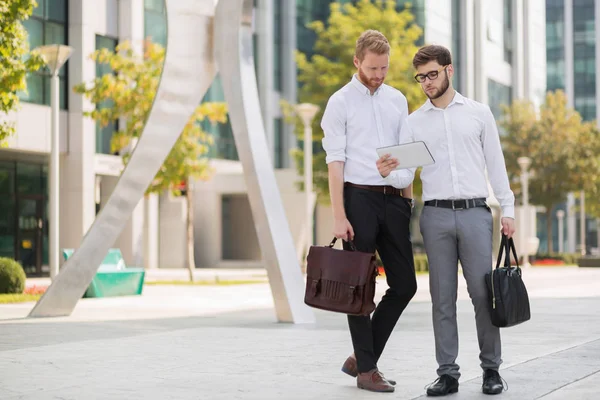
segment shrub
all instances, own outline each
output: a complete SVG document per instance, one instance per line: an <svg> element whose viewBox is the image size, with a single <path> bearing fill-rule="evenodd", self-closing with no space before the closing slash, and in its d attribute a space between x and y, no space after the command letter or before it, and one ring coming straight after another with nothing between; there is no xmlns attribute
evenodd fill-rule
<svg viewBox="0 0 600 400"><path fill-rule="evenodd" d="M415 253L414 256L415 271L418 272L426 272L429 270L428 267L428 260L426 254L420 253ZM382 266L382 262L380 258L378 253L376 253L376 260L377 264L380 268L380 274L384 274Z"/></svg>
<svg viewBox="0 0 600 400"><path fill-rule="evenodd" d="M3 294L10 293L15 294L19 294L23 293L25 287L26 277L25 273L21 265L13 259L9 258L0 258L0 293Z"/></svg>
<svg viewBox="0 0 600 400"><path fill-rule="evenodd" d="M581 255L577 253L537 253L534 258L535 262L543 260L553 260L562 261L564 264L573 265L577 264L579 259Z"/></svg>
<svg viewBox="0 0 600 400"><path fill-rule="evenodd" d="M414 254L414 257L415 271L420 272L424 272L428 271L428 260L426 254Z"/></svg>

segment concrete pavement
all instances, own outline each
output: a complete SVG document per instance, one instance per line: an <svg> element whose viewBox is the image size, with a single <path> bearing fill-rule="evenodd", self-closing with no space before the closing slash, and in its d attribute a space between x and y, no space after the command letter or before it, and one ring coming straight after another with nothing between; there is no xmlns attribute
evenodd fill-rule
<svg viewBox="0 0 600 400"><path fill-rule="evenodd" d="M399 381L394 394L374 394L356 389L354 380L339 371L342 361L352 351L344 316L318 311L316 325L276 324L268 284L229 286L147 286L142 297L83 299L71 317L43 319L23 319L33 304L0 305L0 399L318 399L424 398L424 386L435 379L435 363L427 275L418 276L419 291L405 312L390 340L380 363L383 373ZM532 300L532 321L503 331L503 364L501 372L510 389L497 397L503 399L599 399L600 393L600 270L572 268L530 268L523 272ZM462 372L460 392L449 399L482 399L488 397L480 393L481 377L472 309L461 278L458 309L461 351L458 360ZM382 280L378 286L380 296L386 286Z"/></svg>

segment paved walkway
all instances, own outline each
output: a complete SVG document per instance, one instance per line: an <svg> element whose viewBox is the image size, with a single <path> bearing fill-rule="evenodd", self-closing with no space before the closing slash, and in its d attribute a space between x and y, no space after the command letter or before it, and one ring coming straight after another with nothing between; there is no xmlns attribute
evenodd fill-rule
<svg viewBox="0 0 600 400"><path fill-rule="evenodd" d="M405 312L390 340L379 366L387 375L399 381L394 394L374 394L356 389L354 380L338 371L351 348L344 316L317 311L317 325L279 324L275 322L269 287L264 284L232 286L147 286L142 297L83 299L70 318L23 319L33 304L0 305L0 399L328 399L373 399L377 398L414 399L423 397L424 387L436 377L430 305L427 290L427 276L419 276L419 291ZM600 270L571 268L531 268L523 272L532 300L532 321L503 331L504 361L501 372L510 389L498 397L504 399L600 399L600 289ZM461 282L458 309L461 350L459 360L462 374L460 392L449 399L488 399L480 391L481 377L472 308ZM380 281L379 294L385 289L385 283Z"/></svg>

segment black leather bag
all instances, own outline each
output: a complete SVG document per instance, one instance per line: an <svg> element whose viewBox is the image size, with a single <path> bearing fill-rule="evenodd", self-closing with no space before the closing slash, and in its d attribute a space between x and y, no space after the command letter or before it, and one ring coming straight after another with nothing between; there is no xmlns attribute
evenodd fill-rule
<svg viewBox="0 0 600 400"><path fill-rule="evenodd" d="M495 269L488 273L485 278L489 296L489 308L493 325L500 328L514 326L529 320L530 318L530 306L528 294L524 283L522 279L522 271L518 264L518 258L513 239L509 239L503 234ZM510 254L511 250L517 267L512 267ZM500 267L502 256L505 251L504 267Z"/></svg>
<svg viewBox="0 0 600 400"><path fill-rule="evenodd" d="M349 242L351 250L342 250L333 248L336 238L327 246L311 246L307 258L307 275L304 302L309 306L329 311L353 315L369 315L375 308L374 298L375 294L376 279L378 272L374 253L368 253L357 251L352 241Z"/></svg>

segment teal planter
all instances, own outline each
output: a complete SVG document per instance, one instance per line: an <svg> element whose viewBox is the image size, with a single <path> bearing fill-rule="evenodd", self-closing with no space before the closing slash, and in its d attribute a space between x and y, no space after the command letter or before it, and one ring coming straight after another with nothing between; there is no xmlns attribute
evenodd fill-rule
<svg viewBox="0 0 600 400"><path fill-rule="evenodd" d="M142 294L145 272L144 268L132 267L126 267L120 249L109 249L108 253L89 286L84 294L83 298L93 298L138 295ZM64 249L63 254L66 261L73 253L73 249Z"/></svg>

